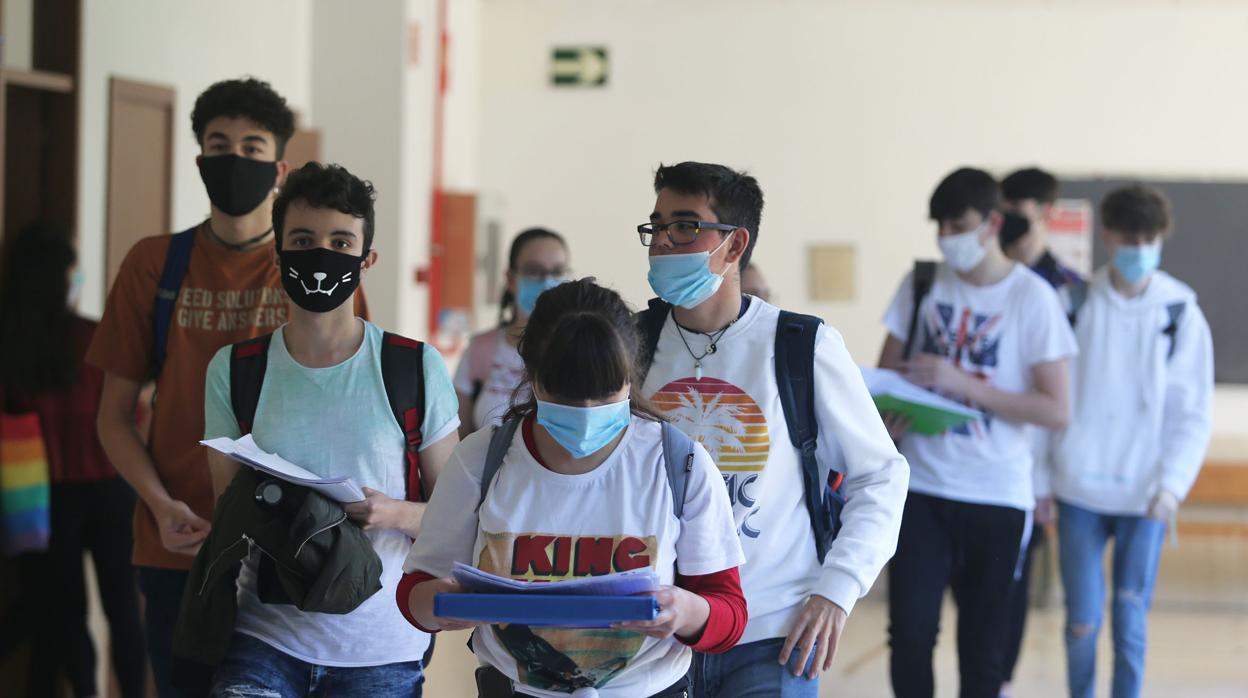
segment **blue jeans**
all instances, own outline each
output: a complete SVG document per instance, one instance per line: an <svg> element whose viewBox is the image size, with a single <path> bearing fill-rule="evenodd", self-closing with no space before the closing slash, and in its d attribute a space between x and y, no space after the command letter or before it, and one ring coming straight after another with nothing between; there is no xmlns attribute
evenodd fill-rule
<svg viewBox="0 0 1248 698"><path fill-rule="evenodd" d="M180 688L175 686L172 677L172 651L174 631L177 622L183 590L189 575L188 571L149 567L137 567L138 585L144 599L144 629L157 696L161 698L180 698L187 694Z"/></svg>
<svg viewBox="0 0 1248 698"><path fill-rule="evenodd" d="M801 677L792 675L799 662L800 648L795 648L786 666L779 665L778 658L786 638L774 638L739 645L723 654L695 654L693 661L693 695L711 698L817 698L819 680L806 678L814 658L813 650L805 662Z"/></svg>
<svg viewBox="0 0 1248 698"><path fill-rule="evenodd" d="M271 696L275 698L295 698L307 696L322 696L371 698L375 696L399 696L421 698L424 679L421 661L362 667L330 667L315 665L290 657L262 641L247 635L235 633L226 656L217 669L210 695L214 698L229 698L247 696Z"/></svg>
<svg viewBox="0 0 1248 698"><path fill-rule="evenodd" d="M1069 690L1072 698L1091 698L1094 692L1096 644L1105 606L1104 549L1111 535L1115 540L1112 567L1113 587L1112 623L1114 659L1111 695L1115 698L1134 698L1140 694L1144 673L1147 617L1166 528L1164 522L1143 517L1098 514L1064 502L1058 502L1059 555L1067 615L1065 632Z"/></svg>

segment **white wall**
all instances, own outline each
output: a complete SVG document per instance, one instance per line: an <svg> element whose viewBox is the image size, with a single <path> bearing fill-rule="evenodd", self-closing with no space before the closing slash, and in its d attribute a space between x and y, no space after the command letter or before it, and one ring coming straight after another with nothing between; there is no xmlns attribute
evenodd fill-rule
<svg viewBox="0 0 1248 698"><path fill-rule="evenodd" d="M569 235L576 272L595 275L640 305L648 296L645 255L632 228L652 210L650 178L657 163L693 159L727 163L758 175L767 199L756 258L781 305L820 315L842 331L857 361L873 362L884 332L879 317L913 257L937 255L925 203L938 179L960 164L974 164L999 172L1033 162L1067 175L1103 171L1167 177L1248 177L1248 96L1234 85L1235 70L1248 63L1248 4L1207 1L1120 0L985 2L981 0L792 0L764 3L747 0L587 2L580 0L499 0L482 5L481 187L503 200L508 231L543 223ZM850 242L858 247L856 301L818 304L807 301L806 247L813 242ZM610 50L610 85L602 90L558 90L548 86L550 50L556 44L603 44ZM1218 395L1217 431L1221 437L1248 438L1248 390L1223 390Z"/></svg>
<svg viewBox="0 0 1248 698"><path fill-rule="evenodd" d="M174 150L172 219L175 231L189 227L209 214L209 203L193 161L199 151L190 128L190 111L198 94L216 81L250 74L270 82L306 120L310 115L311 10L306 0L217 0L211 3L189 3L164 0L126 0L122 2L82 2L83 23L79 198L79 241L86 283L80 307L85 314L99 315L104 299L107 148L109 77L115 76L167 85L177 90Z"/></svg>

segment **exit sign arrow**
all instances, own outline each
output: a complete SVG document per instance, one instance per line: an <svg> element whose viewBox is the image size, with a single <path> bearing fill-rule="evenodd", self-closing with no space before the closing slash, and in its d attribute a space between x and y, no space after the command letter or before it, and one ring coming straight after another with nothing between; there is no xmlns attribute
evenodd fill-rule
<svg viewBox="0 0 1248 698"><path fill-rule="evenodd" d="M581 47L556 47L552 53L552 84L561 87L601 87L607 83L609 66L606 47L583 46Z"/></svg>

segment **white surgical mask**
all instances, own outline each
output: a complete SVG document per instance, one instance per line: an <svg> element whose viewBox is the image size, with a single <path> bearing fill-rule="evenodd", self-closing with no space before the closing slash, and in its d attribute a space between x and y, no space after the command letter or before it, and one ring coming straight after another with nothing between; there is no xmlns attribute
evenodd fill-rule
<svg viewBox="0 0 1248 698"><path fill-rule="evenodd" d="M985 222L971 231L940 237L938 243L945 260L955 271L965 273L975 268L983 259L987 252L979 238L984 228L989 223Z"/></svg>

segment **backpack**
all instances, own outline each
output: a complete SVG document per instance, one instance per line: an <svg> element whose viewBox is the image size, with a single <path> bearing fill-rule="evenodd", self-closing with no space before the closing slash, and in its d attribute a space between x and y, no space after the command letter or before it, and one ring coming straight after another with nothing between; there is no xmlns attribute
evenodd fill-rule
<svg viewBox="0 0 1248 698"><path fill-rule="evenodd" d="M198 225L187 230L171 235L161 275L156 289L154 310L153 359L150 377L155 378L159 376L167 357L168 347L168 336L178 294L189 267L190 258Z"/></svg>
<svg viewBox="0 0 1248 698"><path fill-rule="evenodd" d="M419 467L419 448L423 440L421 430L424 412L423 343L386 331L381 348L381 367L384 386L391 410L405 436L406 500L414 502L426 501ZM246 434L251 432L267 366L267 355L273 335L271 333L234 344L231 349L230 364L231 405L241 433Z"/></svg>
<svg viewBox="0 0 1248 698"><path fill-rule="evenodd" d="M695 456L693 440L668 422L661 422L663 458L673 501L673 513L678 519L682 518L686 496L688 475L692 469ZM505 456L524 417L513 417L502 424L493 427L482 474L478 501L476 507L478 511L484 502L490 485L501 467Z"/></svg>
<svg viewBox="0 0 1248 698"><path fill-rule="evenodd" d="M822 565L840 528L845 498L841 488L844 474L832 468L826 481L821 481L818 462L816 457L818 428L815 406L813 367L816 336L822 320L816 317L781 310L775 336L775 379L791 443L800 455L805 503L814 536L817 558ZM659 299L651 299L648 309L638 314L638 325L643 337L643 365L647 370L652 362L661 331L671 311L671 305Z"/></svg>
<svg viewBox="0 0 1248 698"><path fill-rule="evenodd" d="M1166 305L1168 324L1162 329L1162 333L1169 341L1169 347L1167 353L1167 361L1173 358L1177 348L1177 334L1180 323L1185 313L1186 301L1177 301ZM1070 286L1071 302L1071 311L1069 315L1070 324L1073 329L1076 325L1079 312L1086 301L1088 293L1088 285Z"/></svg>

